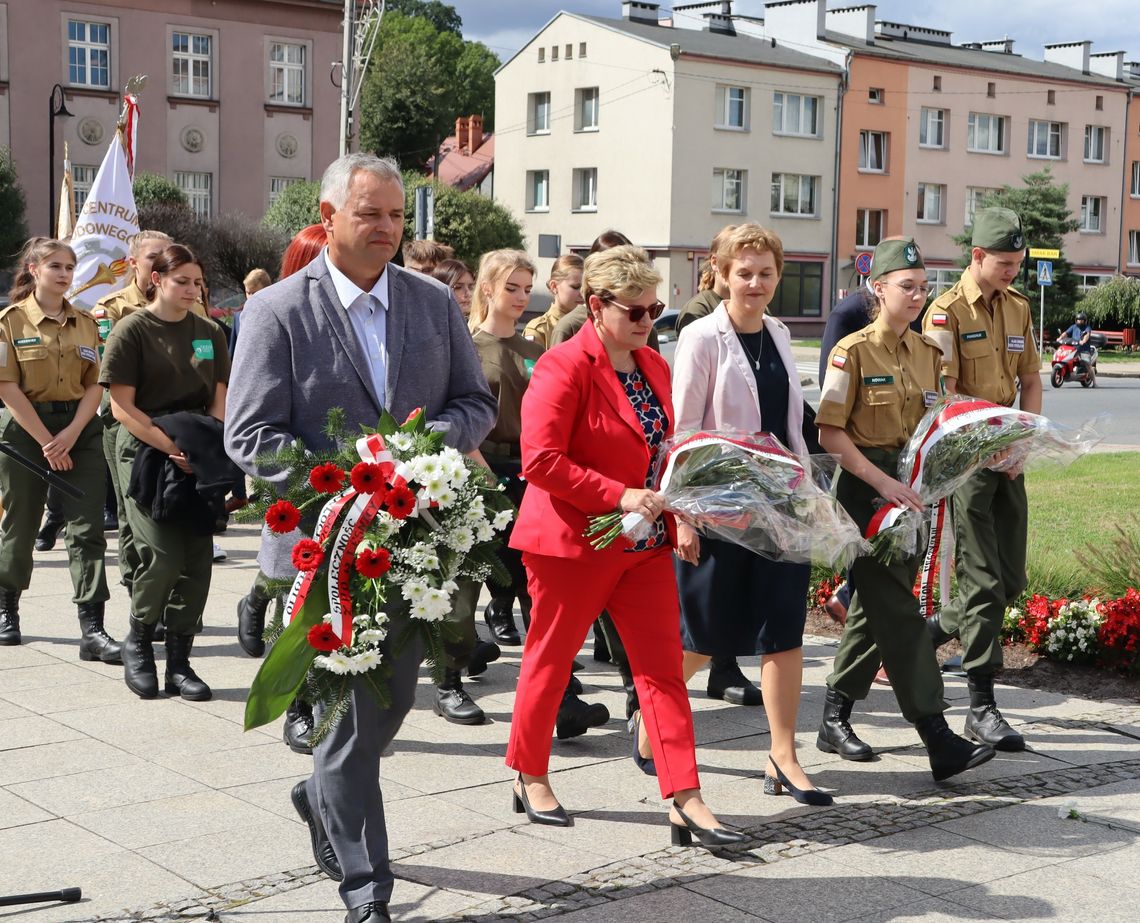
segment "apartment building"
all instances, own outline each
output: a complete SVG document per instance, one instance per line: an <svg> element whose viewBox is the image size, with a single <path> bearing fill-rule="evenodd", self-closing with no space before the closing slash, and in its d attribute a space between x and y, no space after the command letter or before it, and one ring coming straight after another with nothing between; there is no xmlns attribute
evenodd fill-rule
<svg viewBox="0 0 1140 923"><path fill-rule="evenodd" d="M1140 275L1140 62L1133 61L1126 64L1125 78L1131 90L1127 118L1125 152L1125 174L1122 197L1122 225L1120 263L1123 272L1130 275Z"/></svg>
<svg viewBox="0 0 1140 923"><path fill-rule="evenodd" d="M834 230L838 95L841 66L736 31L731 20L714 9L696 19L697 28L683 28L661 20L656 3L626 2L620 20L559 12L496 75L496 197L522 218L531 255L538 258L542 279L551 262L541 245L558 237L562 251L586 249L599 232L614 227L650 251L664 277L660 296L671 305L683 304L696 290L699 264L713 235L726 224L754 220L773 228L783 239L787 261L784 278L772 310L806 333L819 328L828 308Z"/></svg>
<svg viewBox="0 0 1140 923"><path fill-rule="evenodd" d="M136 169L167 175L185 190L193 208L202 216L233 211L259 217L278 193L295 181L317 178L338 152L339 92L329 79L330 64L341 57L340 28L343 6L340 0L229 0L207 3L194 0L0 0L0 145L10 146L26 199L29 228L36 233L48 233L48 188L58 188L64 140L69 144L75 179L76 206L81 205L114 132L124 83L136 73L149 76L141 100ZM58 116L49 122L47 102L58 82L69 117ZM55 164L48 163L49 130L55 131Z"/></svg>

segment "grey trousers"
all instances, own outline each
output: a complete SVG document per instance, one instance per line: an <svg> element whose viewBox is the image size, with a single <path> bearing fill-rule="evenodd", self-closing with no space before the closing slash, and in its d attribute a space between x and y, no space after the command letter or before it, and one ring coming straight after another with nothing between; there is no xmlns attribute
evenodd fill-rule
<svg viewBox="0 0 1140 923"><path fill-rule="evenodd" d="M334 851L345 875L338 890L348 910L373 901L390 901L394 882L389 863L389 850L379 772L381 753L397 734L414 701L418 672L424 654L418 637L407 644L397 659L384 651L392 667L389 683L391 707L382 710L360 681L354 685L351 708L341 723L314 749L314 771L306 786L310 803L317 806ZM403 626L398 621L392 631L399 632Z"/></svg>

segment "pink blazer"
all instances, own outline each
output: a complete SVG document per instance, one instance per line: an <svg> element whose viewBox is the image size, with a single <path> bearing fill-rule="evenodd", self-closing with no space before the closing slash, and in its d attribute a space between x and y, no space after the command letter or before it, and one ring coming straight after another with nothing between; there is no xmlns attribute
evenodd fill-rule
<svg viewBox="0 0 1140 923"><path fill-rule="evenodd" d="M735 430L745 432L764 431L754 372L734 329L726 307L723 302L714 312L686 326L681 333L674 357L673 396L677 432L700 430ZM766 313L764 317L764 328L775 344L788 372L789 390L787 428L791 451L801 455L808 454L802 435L803 413L803 394L792 351L790 331L778 318Z"/></svg>

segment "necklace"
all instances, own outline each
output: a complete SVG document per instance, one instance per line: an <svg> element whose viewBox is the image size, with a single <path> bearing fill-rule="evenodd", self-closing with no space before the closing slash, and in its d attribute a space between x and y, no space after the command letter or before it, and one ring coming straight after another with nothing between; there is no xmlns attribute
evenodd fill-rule
<svg viewBox="0 0 1140 923"><path fill-rule="evenodd" d="M760 331L760 346L758 356L753 356L746 343L743 335L738 332L738 339L747 356L752 363L756 371L759 371L761 367L761 361L763 349L765 331L763 327Z"/></svg>

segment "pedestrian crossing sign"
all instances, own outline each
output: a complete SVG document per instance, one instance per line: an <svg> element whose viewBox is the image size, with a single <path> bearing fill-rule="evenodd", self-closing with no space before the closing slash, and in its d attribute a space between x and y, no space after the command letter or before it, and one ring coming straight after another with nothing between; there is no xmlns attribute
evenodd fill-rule
<svg viewBox="0 0 1140 923"><path fill-rule="evenodd" d="M1040 260L1037 263L1037 282L1038 286L1050 286L1053 284L1052 277L1053 265L1052 261Z"/></svg>

